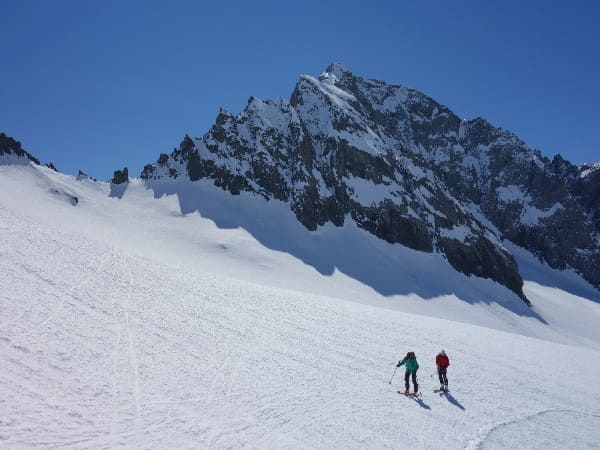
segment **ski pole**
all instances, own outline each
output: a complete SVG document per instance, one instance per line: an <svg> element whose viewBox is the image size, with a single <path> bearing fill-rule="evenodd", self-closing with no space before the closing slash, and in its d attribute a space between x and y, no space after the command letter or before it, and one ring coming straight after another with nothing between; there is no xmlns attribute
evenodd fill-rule
<svg viewBox="0 0 600 450"><path fill-rule="evenodd" d="M392 375L391 380L390 378L389 384L392 384L392 381L394 377L398 367L396 366Z"/></svg>

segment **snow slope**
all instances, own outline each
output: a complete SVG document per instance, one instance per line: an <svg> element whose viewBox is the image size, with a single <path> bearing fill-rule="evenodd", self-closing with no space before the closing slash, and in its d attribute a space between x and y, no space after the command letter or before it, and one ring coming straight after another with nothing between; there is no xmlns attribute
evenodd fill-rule
<svg viewBox="0 0 600 450"><path fill-rule="evenodd" d="M600 368L600 333L596 326L600 313L595 292L573 275L552 272L521 252L518 261L530 276L525 288L535 307L528 313L510 291L490 281L464 277L436 257L385 244L354 228L343 228L340 242L325 228L309 234L275 202L249 196L234 197L202 182L193 184L190 195L166 195L169 185L148 189L137 181L114 198L108 185L62 175L41 167L0 165L0 445L9 448L241 448L565 448L597 448L600 444L600 391L595 378ZM397 394L401 373L388 385L396 361L408 350L416 351L421 367L419 376L424 398L418 401ZM445 397L434 393L433 358L444 347L453 361L449 371L451 393ZM396 263L395 282L408 288L386 296L381 294L390 261ZM380 258L360 267L361 253L374 245ZM340 252L337 259L326 255L333 251Z"/></svg>

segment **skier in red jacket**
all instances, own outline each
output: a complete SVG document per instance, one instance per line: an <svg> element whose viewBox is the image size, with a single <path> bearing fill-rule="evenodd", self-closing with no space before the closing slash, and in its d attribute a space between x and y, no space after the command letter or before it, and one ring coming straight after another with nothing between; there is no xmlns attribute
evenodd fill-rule
<svg viewBox="0 0 600 450"><path fill-rule="evenodd" d="M441 350L439 354L436 357L436 364L439 378L440 382L440 391L448 391L448 382L446 374L447 373L447 369L450 364L449 359L444 350Z"/></svg>

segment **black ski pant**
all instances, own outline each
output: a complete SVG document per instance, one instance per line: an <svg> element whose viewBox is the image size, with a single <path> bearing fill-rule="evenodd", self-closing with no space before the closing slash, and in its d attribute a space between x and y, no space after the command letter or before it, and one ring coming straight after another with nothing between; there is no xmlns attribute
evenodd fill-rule
<svg viewBox="0 0 600 450"><path fill-rule="evenodd" d="M441 386L442 385L447 386L448 384L447 376L446 375L447 371L447 367L438 367L438 374Z"/></svg>
<svg viewBox="0 0 600 450"><path fill-rule="evenodd" d="M409 391L409 378L412 374L412 380L414 387L414 393L418 392L418 386L416 376L416 372L411 372L407 371L406 370L404 380L405 378L405 389Z"/></svg>

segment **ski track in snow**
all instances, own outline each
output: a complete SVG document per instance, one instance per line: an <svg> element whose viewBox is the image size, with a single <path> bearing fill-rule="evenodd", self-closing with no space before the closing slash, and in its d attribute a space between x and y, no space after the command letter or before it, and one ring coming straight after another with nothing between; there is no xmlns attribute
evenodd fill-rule
<svg viewBox="0 0 600 450"><path fill-rule="evenodd" d="M524 423L543 416L555 413L561 415L563 419L571 415L577 415L595 419L600 419L600 413L587 413L583 411L557 408L548 408L536 412L505 420L483 429L479 433L478 437L469 442L465 450L476 450L482 448L505 448L507 442L490 443L490 436L495 432L501 429L517 424ZM596 442L580 443L580 448L597 448L600 443L600 435L592 439ZM538 448L548 448L548 443L537 443L529 442L529 448ZM600 420L596 420L593 426L597 428L600 424ZM560 422L553 422L551 426L556 427ZM558 430L555 428L550 431L557 434ZM515 432L514 438L527 436L520 436ZM569 422L569 427L574 424ZM564 448L561 443L560 448Z"/></svg>
<svg viewBox="0 0 600 450"><path fill-rule="evenodd" d="M133 253L125 248L73 230L52 228L0 203L0 439L0 446L8 448L321 448L446 448L453 449L520 448L551 427L561 430L581 426L586 432L565 435L571 448L594 448L600 438L597 408L600 392L595 390L599 351L581 346L570 346L482 327L411 314L315 294L265 286L208 273L196 266L177 266ZM395 393L403 384L403 370L398 370L391 385L387 383L397 361L407 350L415 350L420 362L419 383L423 398L417 401ZM434 356L443 346L453 362L448 371L451 395L435 395ZM545 448L562 448L565 442L545 442Z"/></svg>
<svg viewBox="0 0 600 450"><path fill-rule="evenodd" d="M139 377L139 366L137 360L137 353L134 340L134 336L130 322L129 307L131 300L133 287L132 272L126 260L124 255L122 255L121 260L123 264L124 273L126 273L126 290L127 292L124 298L123 311L124 319L127 335L129 360L133 374L133 378L136 415L136 435L139 439L140 427L140 400Z"/></svg>

